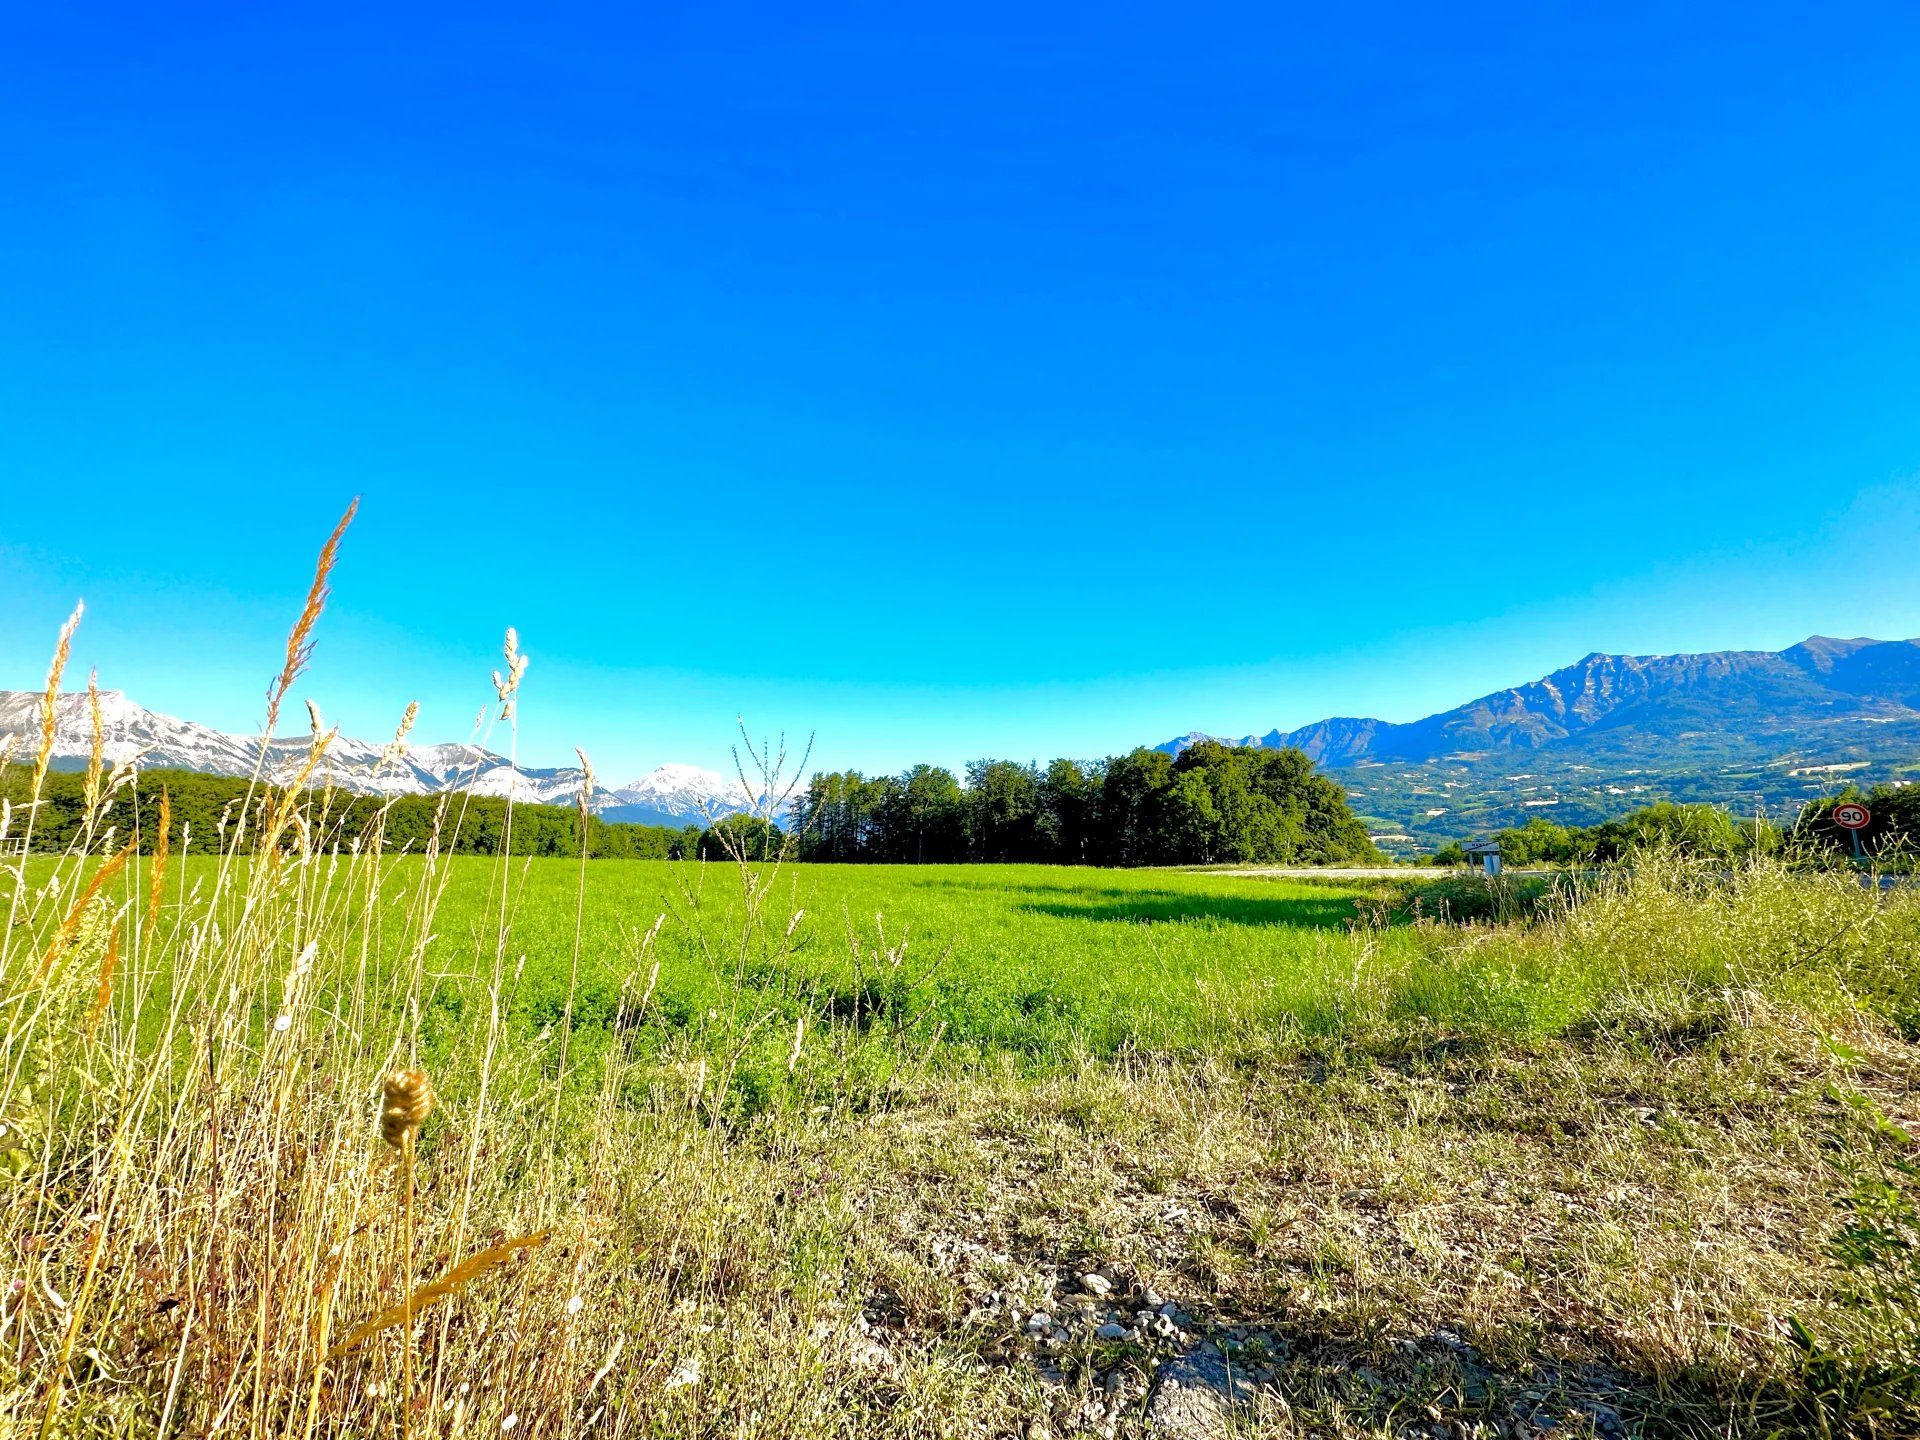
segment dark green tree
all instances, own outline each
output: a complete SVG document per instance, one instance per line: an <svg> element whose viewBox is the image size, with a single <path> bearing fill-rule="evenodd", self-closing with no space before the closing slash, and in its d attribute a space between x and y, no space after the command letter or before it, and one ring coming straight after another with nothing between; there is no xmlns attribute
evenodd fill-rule
<svg viewBox="0 0 1920 1440"><path fill-rule="evenodd" d="M1096 838L1101 777L1099 770L1069 759L1055 759L1048 767L1040 782L1040 832L1046 858L1068 864L1087 864L1093 857Z"/></svg>
<svg viewBox="0 0 1920 1440"><path fill-rule="evenodd" d="M979 760L967 766L966 823L970 857L976 860L1004 862L1042 860L1041 825L1041 785L1036 767L1003 760Z"/></svg>
<svg viewBox="0 0 1920 1440"><path fill-rule="evenodd" d="M700 857L706 860L734 860L765 861L778 857L785 836L778 826L758 815L740 814L722 818L702 832L700 843Z"/></svg>

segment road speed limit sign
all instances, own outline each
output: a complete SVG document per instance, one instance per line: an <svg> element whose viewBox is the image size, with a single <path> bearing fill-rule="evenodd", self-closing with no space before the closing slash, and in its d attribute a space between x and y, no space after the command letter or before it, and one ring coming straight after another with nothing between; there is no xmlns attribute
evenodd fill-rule
<svg viewBox="0 0 1920 1440"><path fill-rule="evenodd" d="M1871 820L1871 814L1866 806L1853 802L1846 802L1835 807L1832 817L1835 824L1849 830L1859 830L1865 828Z"/></svg>

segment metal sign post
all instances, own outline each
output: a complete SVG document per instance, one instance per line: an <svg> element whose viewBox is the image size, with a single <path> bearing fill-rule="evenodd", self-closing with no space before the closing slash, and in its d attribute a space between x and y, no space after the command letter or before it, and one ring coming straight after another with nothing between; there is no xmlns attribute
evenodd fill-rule
<svg viewBox="0 0 1920 1440"><path fill-rule="evenodd" d="M1835 807L1831 817L1835 824L1847 830L1851 836L1853 856L1859 862L1863 857L1860 833L1870 822L1871 814L1867 806L1854 802L1845 802Z"/></svg>

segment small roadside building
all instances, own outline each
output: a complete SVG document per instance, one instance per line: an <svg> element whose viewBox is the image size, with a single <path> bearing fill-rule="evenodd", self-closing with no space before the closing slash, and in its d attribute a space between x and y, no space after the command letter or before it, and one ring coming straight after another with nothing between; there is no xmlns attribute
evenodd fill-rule
<svg viewBox="0 0 1920 1440"><path fill-rule="evenodd" d="M1463 850L1470 863L1478 863L1489 878L1501 875L1501 852L1498 838L1485 838L1468 843Z"/></svg>

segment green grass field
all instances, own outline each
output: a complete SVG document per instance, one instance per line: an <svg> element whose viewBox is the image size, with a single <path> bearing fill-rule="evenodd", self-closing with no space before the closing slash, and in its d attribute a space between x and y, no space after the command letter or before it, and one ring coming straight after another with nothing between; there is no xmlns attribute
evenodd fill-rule
<svg viewBox="0 0 1920 1440"><path fill-rule="evenodd" d="M1350 968L1355 890L1295 883L1158 872L1109 872L1038 867L791 867L776 878L766 904L784 938L789 916L803 916L778 959L738 968L730 961L742 919L739 886L726 869L661 862L607 862L588 869L577 1015L587 1026L610 1018L635 935L663 914L659 1008L664 1024L692 1024L737 982L793 1015L856 1016L884 1023L901 1042L937 1043L975 1053L1006 1050L1040 1058L1078 1049L1106 1055L1128 1047L1209 1047L1230 1042L1237 1032L1328 1025L1338 1002L1327 981ZM528 1014L551 1019L564 1006L578 868L567 862L533 861L516 874L515 928L527 961L524 1001ZM442 932L481 934L485 899L484 862L457 862L460 874L442 911Z"/></svg>
<svg viewBox="0 0 1920 1440"><path fill-rule="evenodd" d="M1481 1043L1528 1042L1597 1026L1634 1027L1649 1013L1682 1014L1737 985L1824 1015L1865 1007L1909 1028L1920 1015L1920 978L1859 923L1873 903L1844 884L1798 884L1781 871L1757 870L1731 886L1701 876L1690 893L1669 894L1660 881L1566 911L1569 922L1551 931L1474 931L1446 921L1488 908L1487 889L1468 878L1434 885L1289 880L1208 872L1122 871L1035 866L789 866L768 870L760 924L749 927L733 866L619 861L590 864L582 897L577 862L517 861L508 878L514 959L525 959L512 995L513 1015L540 1033L553 1029L566 1011L578 904L581 965L572 982L576 1028L605 1032L634 973L637 938L665 916L652 954L662 965L644 1029L659 1043L750 1014L770 1025L767 1056L785 1061L787 1031L799 1019L824 1036L842 1021L886 1045L955 1065L1006 1056L1028 1071L1140 1052L1212 1057L1289 1051L1327 1037L1387 1045L1432 1034ZM458 1036L486 953L501 867L481 859L455 858L430 953L432 1036ZM1646 912L1657 896L1671 905L1667 927Z"/></svg>
<svg viewBox="0 0 1920 1440"><path fill-rule="evenodd" d="M1681 925L1661 935L1635 912L1636 928L1562 927L1551 947L1438 922L1484 888L1467 879L1434 885L1289 880L1208 872L1120 871L1034 866L770 867L757 935L749 944L741 887L731 865L635 861L592 862L584 874L573 860L442 860L446 885L423 958L430 1034L458 1035L494 952L504 884L513 974L509 1016L537 1033L560 1022L572 984L575 1027L588 1032L610 1027L645 933L662 921L649 955L661 963L646 1024L654 1033L699 1032L726 1010L823 1023L851 1020L897 1044L964 1061L1005 1053L1041 1066L1070 1057L1138 1052L1224 1053L1331 1035L1379 1035L1407 1027L1517 1040L1551 1035L1654 1000L1681 1004L1738 982L1815 1007L1865 1005L1906 1023L1920 990L1901 967L1876 964L1870 936L1850 934L1860 904L1845 885L1798 886L1784 874L1763 871L1740 887L1700 883ZM412 888L404 859L372 957L376 969L399 967ZM173 885L189 891L207 880L213 861L176 864ZM1754 912L1772 917L1766 932L1754 934ZM1700 909L1722 911L1719 923L1703 926Z"/></svg>
<svg viewBox="0 0 1920 1440"><path fill-rule="evenodd" d="M1572 890L1019 867L800 867L357 857L313 849L273 863L174 856L154 890L155 861L34 860L18 893L2 882L7 1076L0 1163L12 1305L0 1314L23 1377L0 1402L9 1425L66 1433L200 1433L223 1415L261 1433L757 1435L1148 1435L1158 1366L1197 1349L1229 1358L1247 1385L1232 1421L1252 1434L1354 1436L1903 1434L1920 1413L1920 1178L1907 1132L1920 1108L1920 897L1764 864L1730 873L1654 859ZM380 1077L411 1063L430 1075L439 1102L401 1152L378 1141ZM421 1319L392 1307L468 1258Z"/></svg>

